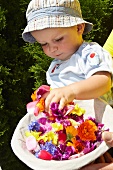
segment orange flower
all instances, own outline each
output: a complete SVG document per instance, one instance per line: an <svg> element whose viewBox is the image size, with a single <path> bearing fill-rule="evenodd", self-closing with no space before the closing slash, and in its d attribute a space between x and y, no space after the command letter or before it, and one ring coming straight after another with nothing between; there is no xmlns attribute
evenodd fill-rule
<svg viewBox="0 0 113 170"><path fill-rule="evenodd" d="M74 145L75 151L76 153L80 153L82 150L83 152L84 146L81 142L75 140Z"/></svg>
<svg viewBox="0 0 113 170"><path fill-rule="evenodd" d="M77 130L78 130L78 136L79 136L81 140L86 141L95 141L96 140L96 136L95 133L98 129L95 123L90 120L85 120L85 122L84 122L79 126Z"/></svg>
<svg viewBox="0 0 113 170"><path fill-rule="evenodd" d="M35 90L33 94L32 92L31 98L34 102L35 101L37 100L36 96L36 92Z"/></svg>
<svg viewBox="0 0 113 170"><path fill-rule="evenodd" d="M67 127L66 128L67 140L70 140L77 135L77 129L73 126L69 126Z"/></svg>
<svg viewBox="0 0 113 170"><path fill-rule="evenodd" d="M45 110L45 102L43 98L42 97L36 105L39 109L39 112L41 112Z"/></svg>
<svg viewBox="0 0 113 170"><path fill-rule="evenodd" d="M80 141L78 141L74 138L72 138L71 142L69 142L68 141L67 146L73 146L75 149L75 151L77 154L81 152L82 150L83 152L84 146Z"/></svg>

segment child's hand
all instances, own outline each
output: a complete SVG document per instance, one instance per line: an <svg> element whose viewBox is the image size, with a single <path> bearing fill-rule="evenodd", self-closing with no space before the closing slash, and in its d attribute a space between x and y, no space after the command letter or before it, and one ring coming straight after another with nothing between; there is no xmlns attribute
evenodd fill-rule
<svg viewBox="0 0 113 170"><path fill-rule="evenodd" d="M45 107L46 111L49 111L50 105L50 104L54 102L59 103L59 110L62 110L67 103L68 105L68 103L73 101L75 99L75 95L74 94L73 89L71 89L71 86L66 86L64 87L58 88L51 90L49 94L46 98L45 103Z"/></svg>

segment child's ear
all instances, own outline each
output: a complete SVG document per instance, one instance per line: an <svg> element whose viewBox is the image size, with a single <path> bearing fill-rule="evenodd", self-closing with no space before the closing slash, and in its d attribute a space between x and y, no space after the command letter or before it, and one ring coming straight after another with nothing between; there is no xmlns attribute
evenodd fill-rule
<svg viewBox="0 0 113 170"><path fill-rule="evenodd" d="M83 23L78 25L77 24L77 29L78 33L84 34L83 33L85 28L85 24Z"/></svg>

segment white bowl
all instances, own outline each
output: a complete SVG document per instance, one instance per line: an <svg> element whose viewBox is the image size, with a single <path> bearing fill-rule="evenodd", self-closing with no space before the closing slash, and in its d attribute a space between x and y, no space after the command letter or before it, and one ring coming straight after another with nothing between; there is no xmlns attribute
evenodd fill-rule
<svg viewBox="0 0 113 170"><path fill-rule="evenodd" d="M29 167L34 170L77 170L93 161L101 155L105 153L109 148L109 146L107 146L105 142L102 142L98 148L97 148L93 151L79 158L74 159L70 160L56 161L55 160L47 161L40 159L37 158L31 153L26 149L25 142L25 132L27 129L29 123L35 119L38 119L33 115L32 110L31 112L26 114L20 121L17 126L14 132L11 142L11 146L13 151L17 157ZM86 110L85 117L86 118L90 116L97 119L95 120L97 121L104 124L105 126L105 128L109 128L111 132L112 130L113 132L113 111L112 107L102 100L100 99L94 99L90 100L86 100L80 101L82 100L76 100L76 103L78 103L80 107L84 108Z"/></svg>

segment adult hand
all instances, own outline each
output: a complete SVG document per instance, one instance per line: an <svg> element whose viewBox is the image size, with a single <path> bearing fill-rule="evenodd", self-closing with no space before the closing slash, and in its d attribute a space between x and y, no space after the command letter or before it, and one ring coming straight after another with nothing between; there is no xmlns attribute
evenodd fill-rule
<svg viewBox="0 0 113 170"><path fill-rule="evenodd" d="M81 169L82 170L113 170L113 159L109 153L107 151L106 153L97 159L94 164L91 164L86 166ZM102 137L103 139L106 143L108 145L111 147L113 147L113 132L111 132L105 131L104 133L103 131Z"/></svg>
<svg viewBox="0 0 113 170"><path fill-rule="evenodd" d="M79 170L113 170L113 163L97 163L99 164L95 164L89 165Z"/></svg>
<svg viewBox="0 0 113 170"><path fill-rule="evenodd" d="M113 170L113 159L109 153L107 151L106 153L98 158L97 159L93 164L87 165L79 170Z"/></svg>
<svg viewBox="0 0 113 170"><path fill-rule="evenodd" d="M102 133L102 138L106 143L108 145L111 147L113 147L113 132L110 132L106 131Z"/></svg>

